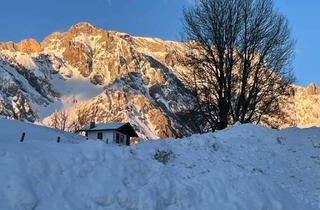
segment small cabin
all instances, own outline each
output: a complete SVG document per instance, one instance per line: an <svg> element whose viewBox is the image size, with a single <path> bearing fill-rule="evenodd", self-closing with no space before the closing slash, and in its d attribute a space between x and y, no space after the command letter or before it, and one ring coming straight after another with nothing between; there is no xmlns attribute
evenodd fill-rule
<svg viewBox="0 0 320 210"><path fill-rule="evenodd" d="M134 129L131 125L130 123L100 123L96 124L95 122L91 122L91 123L80 130L79 129L80 134L87 137L91 139L95 139L103 141L108 144L113 144L130 145L130 138L133 137L138 137L138 136Z"/></svg>

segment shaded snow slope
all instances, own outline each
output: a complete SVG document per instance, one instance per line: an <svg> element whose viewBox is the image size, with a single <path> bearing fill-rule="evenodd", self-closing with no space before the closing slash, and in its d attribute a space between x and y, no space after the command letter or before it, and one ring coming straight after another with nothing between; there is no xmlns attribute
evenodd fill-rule
<svg viewBox="0 0 320 210"><path fill-rule="evenodd" d="M29 209L45 210L66 209L113 209L149 209L178 209L211 209L224 210L236 209L275 210L279 209L296 210L320 209L320 129L291 129L280 131L273 130L251 125L241 125L215 133L194 136L179 140L150 141L129 147L109 145L96 141L78 141L79 144L58 144L49 139L56 135L63 135L53 130L13 121L0 119L0 125L1 131L6 130L0 137L0 209L12 210ZM18 133L26 129L31 133L39 133L31 137L38 140L31 140L21 143L16 140ZM168 162L164 164L154 159L154 155L157 150L169 152ZM71 134L65 134L64 138L80 138Z"/></svg>

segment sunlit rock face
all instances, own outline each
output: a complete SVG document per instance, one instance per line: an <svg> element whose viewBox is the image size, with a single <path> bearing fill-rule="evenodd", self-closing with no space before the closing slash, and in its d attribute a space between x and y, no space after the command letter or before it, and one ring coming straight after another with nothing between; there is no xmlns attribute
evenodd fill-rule
<svg viewBox="0 0 320 210"><path fill-rule="evenodd" d="M21 52L29 54L34 53L39 53L41 50L41 46L36 40L32 39L27 39L29 40L23 40L19 43L17 45L17 50Z"/></svg>
<svg viewBox="0 0 320 210"><path fill-rule="evenodd" d="M305 92L309 95L315 95L320 94L320 89L313 83L312 83L306 88Z"/></svg>
<svg viewBox="0 0 320 210"><path fill-rule="evenodd" d="M76 112L86 113L90 116L95 116L95 119L99 122L131 122L140 136L152 138L152 139L163 138L170 136L181 136L186 133L182 130L178 129L178 124L174 118L169 118L168 114L152 103L152 101L142 94L112 90L108 90L89 101L76 106L70 111L70 116L76 116Z"/></svg>
<svg viewBox="0 0 320 210"><path fill-rule="evenodd" d="M1 89L0 111L2 115L34 121L38 120L47 122L53 112L65 110L70 114L70 120L74 117L76 110L88 114L96 106L99 114L95 117L99 121L122 121L131 122L137 129L142 138L177 137L191 134L192 130L180 119L179 114L193 105L193 99L179 79L177 74L175 54L184 49L180 43L168 42L157 39L149 39L133 37L127 34L101 30L87 23L80 23L72 26L68 31L61 33L52 33L40 43L32 39L23 41L17 44L13 43L0 43L0 57L3 64L0 68L1 75L0 79L9 80L8 86ZM21 102L15 104L12 97L20 93Z"/></svg>
<svg viewBox="0 0 320 210"><path fill-rule="evenodd" d="M181 74L185 69L179 65L178 58L183 55L185 49L182 43L150 38L134 37L124 33L103 30L86 23L78 23L63 33L54 33L50 35L41 42L31 39L24 40L17 44L12 42L0 43L0 80L1 84L0 89L0 115L33 121L44 121L47 125L52 113L64 110L69 114L70 122L76 118L76 113L91 113L91 119L94 110L97 121L122 121L133 123L142 138L176 137L188 135L194 132L182 118L180 114L194 105L194 100L179 78ZM319 101L319 90L314 84L305 89L300 87L295 87L295 93L290 98L291 103L286 103L282 108L291 116L284 121L278 120L281 126L297 125L301 126L320 125L317 108ZM307 118L306 110L312 117Z"/></svg>
<svg viewBox="0 0 320 210"><path fill-rule="evenodd" d="M291 96L288 100L289 108L285 111L289 112L288 116L290 116L291 120L291 126L295 126L303 128L315 126L320 126L320 89L316 85L312 83L307 88L299 87L295 87L295 94Z"/></svg>
<svg viewBox="0 0 320 210"><path fill-rule="evenodd" d="M7 50L13 52L19 52L28 54L35 53L39 53L41 50L41 45L34 39L25 39L27 40L23 40L17 44L16 44L12 42L0 43L0 49L3 50Z"/></svg>

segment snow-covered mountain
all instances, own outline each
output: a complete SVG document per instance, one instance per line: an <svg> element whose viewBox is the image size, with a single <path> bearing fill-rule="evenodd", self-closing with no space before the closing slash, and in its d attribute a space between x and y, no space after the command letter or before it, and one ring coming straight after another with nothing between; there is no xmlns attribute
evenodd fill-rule
<svg viewBox="0 0 320 210"><path fill-rule="evenodd" d="M154 210L171 210L175 209L192 210L209 210L213 209L224 210L236 209L273 210L313 210L320 209L320 152L320 128L300 129L292 128L279 131L252 125L238 125L219 132L193 136L179 140L171 139L160 141L148 141L132 146L109 145L100 141L86 140L77 135L17 121L0 119L0 209L11 210L57 210L81 210L100 209L121 210L125 209ZM24 141L20 142L22 132L26 133ZM57 137L61 137L61 143L56 142Z"/></svg>
<svg viewBox="0 0 320 210"><path fill-rule="evenodd" d="M73 26L66 33L55 33L47 37L43 42L39 43L34 40L25 40L18 44L10 43L0 43L0 79L2 83L1 89L0 112L3 115L26 119L30 121L42 120L48 117L55 111L66 109L71 112L79 111L90 115L91 121L94 113L98 121L128 121L135 125L140 134L152 138L187 135L193 131L178 117L178 113L183 111L192 104L192 99L174 72L174 53L182 48L182 44L154 39L136 38L126 34L101 30L86 23L80 23Z"/></svg>
<svg viewBox="0 0 320 210"><path fill-rule="evenodd" d="M86 115L85 119L86 123L94 118L98 121L126 121L132 123L142 137L152 138L182 136L193 133L192 127L188 123L183 116L184 111L194 104L193 99L179 79L180 72L184 71L177 61L177 57L181 55L185 49L182 43L148 38L134 37L127 34L103 30L86 23L80 23L72 26L67 32L51 34L40 43L32 39L24 40L17 44L13 43L0 43L0 114L18 119L25 119L32 122L41 121L49 125L53 113L57 111L66 110L70 126L81 116ZM320 102L314 99L319 98L320 91L312 94L299 94L306 91L302 88L296 87L297 94L292 97L293 104L285 104L284 108L289 114L290 118L286 117L286 121L278 124L306 126L311 125L319 125L319 110L315 108ZM313 118L308 118L305 112L306 109L312 111ZM309 100L313 103L304 103Z"/></svg>

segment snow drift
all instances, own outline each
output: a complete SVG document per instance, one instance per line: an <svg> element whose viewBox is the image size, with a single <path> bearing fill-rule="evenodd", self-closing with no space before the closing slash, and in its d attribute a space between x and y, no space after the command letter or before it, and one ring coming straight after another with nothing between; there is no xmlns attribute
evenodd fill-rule
<svg viewBox="0 0 320 210"><path fill-rule="evenodd" d="M278 131L251 125L238 125L223 131L176 140L152 141L144 142L130 147L114 145L107 145L101 142L92 140L87 141L76 135L59 132L55 130L10 120L0 119L0 209L12 210L31 209L43 210L70 209L84 210L93 209L160 209L185 209L216 209L220 210L245 209L276 209L301 210L320 209L320 129L290 129ZM25 142L20 142L21 132L26 132ZM61 144L56 143L57 136L61 136Z"/></svg>

